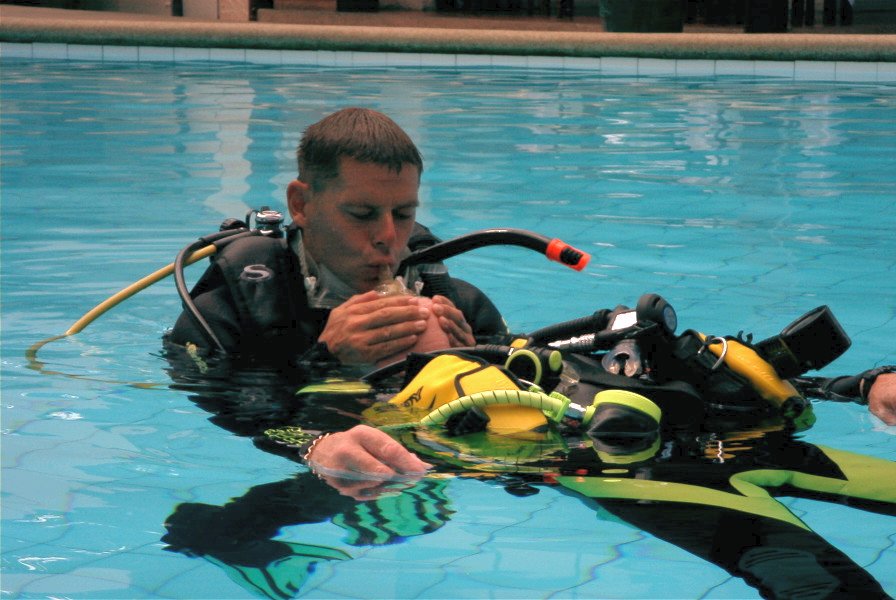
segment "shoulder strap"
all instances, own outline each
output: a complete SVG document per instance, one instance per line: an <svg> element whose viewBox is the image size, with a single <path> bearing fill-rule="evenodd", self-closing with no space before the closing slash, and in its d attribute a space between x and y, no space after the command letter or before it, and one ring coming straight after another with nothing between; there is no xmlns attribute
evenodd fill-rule
<svg viewBox="0 0 896 600"><path fill-rule="evenodd" d="M218 279L218 285L226 285L238 315L243 340L276 338L291 334L298 337L293 343L295 352L303 351L315 343L318 332L316 321L310 313L297 259L290 250L285 239L262 236L252 236L237 241L225 248L217 257L214 264L215 276L210 276L210 283L215 283L214 278Z"/></svg>

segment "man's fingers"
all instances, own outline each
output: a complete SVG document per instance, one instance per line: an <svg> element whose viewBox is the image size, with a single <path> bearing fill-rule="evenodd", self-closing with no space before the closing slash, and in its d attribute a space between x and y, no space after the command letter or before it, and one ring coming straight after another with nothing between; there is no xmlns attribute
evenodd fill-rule
<svg viewBox="0 0 896 600"><path fill-rule="evenodd" d="M425 331L430 313L428 309L420 306L418 298L405 296L380 296L373 291L353 297L332 311L319 340L327 344L329 350L344 364L373 364L382 359L409 350L417 341L419 335Z"/></svg>
<svg viewBox="0 0 896 600"><path fill-rule="evenodd" d="M467 322L462 312L454 306L450 300L441 296L436 296L433 300L433 311L439 318L440 325L448 336L453 346L463 346L475 344L475 339L472 333L472 328Z"/></svg>
<svg viewBox="0 0 896 600"><path fill-rule="evenodd" d="M395 472L403 474L423 473L431 466L420 459L395 440L381 430L362 425L354 428L364 449L379 462L385 465Z"/></svg>
<svg viewBox="0 0 896 600"><path fill-rule="evenodd" d="M428 309L419 306L419 297L410 295L394 295L382 296L373 291L355 296L342 305L358 315L367 315L376 314L378 320L384 322L391 319L395 321L407 320L409 314L416 312L420 314L422 318L428 317Z"/></svg>
<svg viewBox="0 0 896 600"><path fill-rule="evenodd" d="M386 478L399 474L420 474L425 472L430 466L385 433L378 429L365 425L358 425L347 431L333 434L322 440L315 449L312 459L314 463L331 471L347 473L353 472L379 478Z"/></svg>

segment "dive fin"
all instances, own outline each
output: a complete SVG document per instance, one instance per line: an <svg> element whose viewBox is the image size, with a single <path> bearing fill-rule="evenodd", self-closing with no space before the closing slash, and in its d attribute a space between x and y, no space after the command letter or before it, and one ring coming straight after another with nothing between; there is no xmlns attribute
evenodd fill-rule
<svg viewBox="0 0 896 600"><path fill-rule="evenodd" d="M309 577L314 572L316 563L327 560L348 560L352 557L342 550L321 546L279 541L292 549L293 553L277 559L263 567L230 564L210 555L202 555L205 559L221 568L235 583L248 590L275 600L285 600L296 597Z"/></svg>

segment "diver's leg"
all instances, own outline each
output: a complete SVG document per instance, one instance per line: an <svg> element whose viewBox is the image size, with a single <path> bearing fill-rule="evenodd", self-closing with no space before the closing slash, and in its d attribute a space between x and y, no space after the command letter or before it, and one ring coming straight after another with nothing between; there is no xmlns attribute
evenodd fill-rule
<svg viewBox="0 0 896 600"><path fill-rule="evenodd" d="M792 523L727 508L699 504L656 502L644 504L634 501L601 499L599 505L635 526L719 566L758 589L763 596L773 598L888 598L880 584L866 571L816 533Z"/></svg>

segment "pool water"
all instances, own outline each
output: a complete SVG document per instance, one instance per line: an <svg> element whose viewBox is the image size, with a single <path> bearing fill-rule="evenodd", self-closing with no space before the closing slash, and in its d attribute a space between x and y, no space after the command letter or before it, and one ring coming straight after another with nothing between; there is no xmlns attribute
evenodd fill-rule
<svg viewBox="0 0 896 600"><path fill-rule="evenodd" d="M77 63L3 60L2 103L2 592L20 598L224 598L301 596L319 598L536 598L759 597L755 586L673 543L552 485L510 495L498 479L433 477L379 505L381 521L364 514L367 507L317 489L340 514L331 518L297 518L254 536L269 514L301 503L307 469L215 424L194 400L195 388L172 385L159 340L181 309L172 281L159 282L103 316L81 333L41 347L39 370L24 357L31 345L63 331L107 296L173 260L183 245L262 204L284 209L284 186L295 176L294 149L303 128L338 107L361 104L389 113L417 140L426 161L419 218L445 239L487 227L517 227L561 238L594 256L584 273L573 272L518 248L485 248L450 260L448 268L489 293L514 331L524 331L619 304L633 305L647 291L662 294L677 309L680 326L725 336L744 330L766 338L814 306L828 304L853 339L853 347L823 373L855 373L896 359L896 85L743 77L693 78L629 77L519 69L331 69L229 65ZM896 594L896 518L831 502L783 497L781 503L871 575L890 594ZM857 405L818 402L818 422L800 440L893 461L896 456L896 432ZM224 514L232 499L243 499L240 518L201 532L193 547L177 553L165 524L175 516L198 527ZM402 516L422 506L435 511L426 532L410 531ZM226 536L233 555L196 550ZM398 523L387 544L372 531L391 518Z"/></svg>

